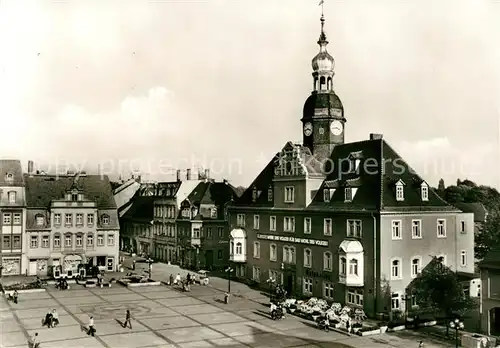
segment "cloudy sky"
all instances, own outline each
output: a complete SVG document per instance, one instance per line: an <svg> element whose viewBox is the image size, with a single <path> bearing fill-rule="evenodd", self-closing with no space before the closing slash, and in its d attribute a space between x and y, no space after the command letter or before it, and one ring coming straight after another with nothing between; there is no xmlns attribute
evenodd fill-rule
<svg viewBox="0 0 500 348"><path fill-rule="evenodd" d="M108 0L62 1L1 0L0 6L0 116L2 123L0 157L32 159L39 163L83 165L94 169L99 162L108 170L125 171L138 167L156 177L170 167L209 166L218 178L223 176L238 184L248 185L264 164L288 140L301 140L301 109L312 88L310 61L318 50L320 8L317 1L299 0L114 1ZM345 105L347 141L367 139L371 132L383 133L390 144L433 184L443 176L449 185L459 177L497 186L500 182L500 3L495 0L354 0L344 1L326 0L325 11L329 51L336 59L335 90Z"/></svg>

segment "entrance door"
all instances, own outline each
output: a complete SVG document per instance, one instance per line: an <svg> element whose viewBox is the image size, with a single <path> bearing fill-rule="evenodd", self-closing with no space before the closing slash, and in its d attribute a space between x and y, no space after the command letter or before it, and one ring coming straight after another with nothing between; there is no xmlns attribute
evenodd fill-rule
<svg viewBox="0 0 500 348"><path fill-rule="evenodd" d="M29 275L32 276L37 274L37 264L36 260L30 260L29 265Z"/></svg>
<svg viewBox="0 0 500 348"><path fill-rule="evenodd" d="M293 275L287 275L286 278L285 288L287 292L288 295L291 295L293 292L293 281L294 283Z"/></svg>
<svg viewBox="0 0 500 348"><path fill-rule="evenodd" d="M214 262L214 255L213 250L207 250L205 254L205 261L206 263L205 267L209 270L211 270L213 268Z"/></svg>

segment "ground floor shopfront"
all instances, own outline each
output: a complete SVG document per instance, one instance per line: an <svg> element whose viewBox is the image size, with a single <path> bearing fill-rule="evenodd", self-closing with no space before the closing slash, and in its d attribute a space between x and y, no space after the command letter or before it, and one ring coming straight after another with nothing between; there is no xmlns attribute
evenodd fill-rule
<svg viewBox="0 0 500 348"><path fill-rule="evenodd" d="M34 276L53 276L57 272L68 275L70 277L74 276L79 273L79 270L82 265L95 266L100 269L98 270L112 272L119 271L119 259L117 255L104 255L92 254L88 255L82 254L65 254L55 253L50 256L42 258L28 258L27 275Z"/></svg>
<svg viewBox="0 0 500 348"><path fill-rule="evenodd" d="M17 275L23 274L22 269L22 258L21 254L10 254L8 255L2 255L1 259L2 261L1 265L2 269L0 271L2 276Z"/></svg>
<svg viewBox="0 0 500 348"><path fill-rule="evenodd" d="M155 242L152 256L155 260L166 263L177 264L178 260L178 252L177 248L174 243L168 243Z"/></svg>

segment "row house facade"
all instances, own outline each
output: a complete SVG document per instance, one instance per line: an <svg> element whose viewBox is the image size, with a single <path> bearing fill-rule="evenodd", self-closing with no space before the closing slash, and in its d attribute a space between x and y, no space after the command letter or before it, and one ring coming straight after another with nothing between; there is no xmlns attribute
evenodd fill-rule
<svg viewBox="0 0 500 348"><path fill-rule="evenodd" d="M392 148L380 134L371 134L369 139L350 143L343 142L346 120L342 103L333 89L334 61L326 49L327 41L321 17L320 51L313 61L313 92L304 105L302 118L303 144L286 143L257 177L246 191L229 207L230 231L229 254L237 277L252 279L266 287L270 283L282 283L291 295L303 297L319 297L361 308L369 315L395 310L409 310L416 303L411 294L405 294L408 284L434 256L443 258L446 265L459 272L472 275L474 268L474 225L473 214L465 213L442 200L432 189ZM390 299L385 300L387 287L391 288Z"/></svg>
<svg viewBox="0 0 500 348"><path fill-rule="evenodd" d="M202 268L210 270L221 270L228 266L229 252L228 248L229 240L228 224L226 214L227 205L237 196L235 188L226 181L218 182L207 180L198 184L188 197L181 203L177 223L179 233L178 238L180 249L180 263L185 266L196 269Z"/></svg>
<svg viewBox="0 0 500 348"><path fill-rule="evenodd" d="M481 321L481 330L484 334L493 336L500 337L500 249L497 245L489 252L479 264L481 272L481 284L482 282L480 311Z"/></svg>
<svg viewBox="0 0 500 348"><path fill-rule="evenodd" d="M23 251L27 260L25 273L29 275L43 275L50 274L56 267L64 273L71 271L75 273L80 263L98 267L103 270L114 271L119 270L119 234L120 230L117 210L110 182L107 176L95 175L89 175L82 173L58 176L29 173L25 175L27 212L26 213L26 231L23 242Z"/></svg>
<svg viewBox="0 0 500 348"><path fill-rule="evenodd" d="M24 232L26 211L25 192L25 187L21 162L17 160L0 160L0 222L2 234L0 242L0 258L1 262L0 267L0 275L16 275L23 274L26 267L26 260L23 256L23 238Z"/></svg>

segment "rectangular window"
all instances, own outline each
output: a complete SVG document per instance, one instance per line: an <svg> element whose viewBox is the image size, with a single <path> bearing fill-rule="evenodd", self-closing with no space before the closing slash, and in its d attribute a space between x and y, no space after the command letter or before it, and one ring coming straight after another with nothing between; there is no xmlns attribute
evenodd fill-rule
<svg viewBox="0 0 500 348"><path fill-rule="evenodd" d="M54 225L60 225L61 223L61 215L60 213L56 213L55 215L54 213Z"/></svg>
<svg viewBox="0 0 500 348"><path fill-rule="evenodd" d="M362 221L360 220L347 220L347 235L348 237L361 238L362 234Z"/></svg>
<svg viewBox="0 0 500 348"><path fill-rule="evenodd" d="M462 220L460 223L460 232L462 233L466 233L466 225L465 221Z"/></svg>
<svg viewBox="0 0 500 348"><path fill-rule="evenodd" d="M16 203L16 192L12 191L10 192L8 192L8 199L9 203Z"/></svg>
<svg viewBox="0 0 500 348"><path fill-rule="evenodd" d="M14 225L20 225L21 223L21 214L19 213L14 213L14 217L13 222Z"/></svg>
<svg viewBox="0 0 500 348"><path fill-rule="evenodd" d="M311 234L311 219L310 217L306 217L305 219L304 217L304 234Z"/></svg>
<svg viewBox="0 0 500 348"><path fill-rule="evenodd" d="M397 310L401 309L401 297L399 293L392 293L391 296L391 309L393 310Z"/></svg>
<svg viewBox="0 0 500 348"><path fill-rule="evenodd" d="M276 261L277 259L277 248L276 244L272 243L274 244L270 244L270 261Z"/></svg>
<svg viewBox="0 0 500 348"><path fill-rule="evenodd" d="M352 188L349 187L344 189L344 194L345 202L351 202L353 197L352 192Z"/></svg>
<svg viewBox="0 0 500 348"><path fill-rule="evenodd" d="M72 214L65 214L65 225L72 225Z"/></svg>
<svg viewBox="0 0 500 348"><path fill-rule="evenodd" d="M260 242L254 242L253 247L253 257L257 259L260 258Z"/></svg>
<svg viewBox="0 0 500 348"><path fill-rule="evenodd" d="M77 235L76 238L76 247L81 248L82 248L83 244L83 237L81 235Z"/></svg>
<svg viewBox="0 0 500 348"><path fill-rule="evenodd" d="M392 240L398 240L402 239L402 227L401 229L402 222L399 220L393 220L392 223Z"/></svg>
<svg viewBox="0 0 500 348"><path fill-rule="evenodd" d="M284 217L284 231L287 232L295 232L295 218L293 217Z"/></svg>
<svg viewBox="0 0 500 348"><path fill-rule="evenodd" d="M332 219L330 218L325 218L324 221L324 235L327 236L331 236L332 234Z"/></svg>
<svg viewBox="0 0 500 348"><path fill-rule="evenodd" d="M93 234L88 234L87 237L87 247L92 247L93 245Z"/></svg>
<svg viewBox="0 0 500 348"><path fill-rule="evenodd" d="M98 235L97 240L97 246L104 246L104 236L102 235Z"/></svg>
<svg viewBox="0 0 500 348"><path fill-rule="evenodd" d="M325 282L324 285L324 297L331 300L334 298L334 287L332 283Z"/></svg>
<svg viewBox="0 0 500 348"><path fill-rule="evenodd" d="M424 185L422 185L421 190L421 197L422 201L428 201L428 192L429 194L428 190L428 186Z"/></svg>
<svg viewBox="0 0 500 348"><path fill-rule="evenodd" d="M21 249L21 236L13 236L13 249L16 250Z"/></svg>
<svg viewBox="0 0 500 348"><path fill-rule="evenodd" d="M294 203L294 187L292 186L289 186L285 187L285 197L284 202L287 203Z"/></svg>
<svg viewBox="0 0 500 348"><path fill-rule="evenodd" d="M259 230L260 222L260 216L258 215L254 215L253 218L253 229L255 230Z"/></svg>
<svg viewBox="0 0 500 348"><path fill-rule="evenodd" d="M276 216L270 216L270 231L276 231Z"/></svg>
<svg viewBox="0 0 500 348"><path fill-rule="evenodd" d="M461 266L464 267L467 265L467 255L465 250L462 250L461 253Z"/></svg>
<svg viewBox="0 0 500 348"><path fill-rule="evenodd" d="M402 278L401 269L401 260L399 259L393 259L391 262L391 279L400 279Z"/></svg>
<svg viewBox="0 0 500 348"><path fill-rule="evenodd" d="M114 246L115 242L115 239L113 234L109 234L108 237L108 241L107 241L108 246Z"/></svg>
<svg viewBox="0 0 500 348"><path fill-rule="evenodd" d="M324 202L330 202L330 193L329 189L323 189L323 198Z"/></svg>
<svg viewBox="0 0 500 348"><path fill-rule="evenodd" d="M421 224L422 224L421 220L412 220L412 239L421 239L422 237L422 231Z"/></svg>
<svg viewBox="0 0 500 348"><path fill-rule="evenodd" d="M93 225L94 223L94 214L87 214L87 224L89 225Z"/></svg>
<svg viewBox="0 0 500 348"><path fill-rule="evenodd" d="M65 248L71 248L72 246L72 235L68 234L69 235L65 235Z"/></svg>
<svg viewBox="0 0 500 348"><path fill-rule="evenodd" d="M399 201L403 201L404 199L404 188L402 184L398 184L397 186L396 184L396 200Z"/></svg>
<svg viewBox="0 0 500 348"><path fill-rule="evenodd" d="M12 221L12 215L9 213L4 213L3 216L3 225L10 225Z"/></svg>
<svg viewBox="0 0 500 348"><path fill-rule="evenodd" d="M223 258L223 252L222 250L218 250L218 255L217 253L218 260L222 260Z"/></svg>
<svg viewBox="0 0 500 348"><path fill-rule="evenodd" d="M212 229L211 227L208 227L204 230L206 230L206 237L207 239L211 239L213 238ZM170 227L169 225L168 227Z"/></svg>
<svg viewBox="0 0 500 348"><path fill-rule="evenodd" d="M3 242L2 249L5 250L10 250L11 248L11 240L10 236L3 236Z"/></svg>
<svg viewBox="0 0 500 348"><path fill-rule="evenodd" d="M268 202L272 202L273 200L273 191L272 187L269 187L268 190Z"/></svg>
<svg viewBox="0 0 500 348"><path fill-rule="evenodd" d="M437 222L437 237L440 238L445 238L446 236L446 220L442 219L438 219Z"/></svg>
<svg viewBox="0 0 500 348"><path fill-rule="evenodd" d="M275 282L275 284L282 284L282 280L281 275L278 271L274 270L269 270L269 279Z"/></svg>
<svg viewBox="0 0 500 348"><path fill-rule="evenodd" d="M49 248L49 237L48 235L44 235L43 237L42 235L42 247L45 248Z"/></svg>
<svg viewBox="0 0 500 348"><path fill-rule="evenodd" d="M245 227L245 215L243 214L237 214L237 225L243 227Z"/></svg>
<svg viewBox="0 0 500 348"><path fill-rule="evenodd" d="M55 235L53 241L53 247L56 248L60 248L61 246L61 240L59 235Z"/></svg>
<svg viewBox="0 0 500 348"><path fill-rule="evenodd" d="M421 259L417 257L415 258L413 258L411 262L411 277L414 278L420 273L421 269Z"/></svg>
<svg viewBox="0 0 500 348"><path fill-rule="evenodd" d="M303 278L303 290L305 294L312 294L313 290L313 280L310 278Z"/></svg>
<svg viewBox="0 0 500 348"><path fill-rule="evenodd" d="M253 269L253 280L257 282L260 282L260 268L254 266Z"/></svg>
<svg viewBox="0 0 500 348"><path fill-rule="evenodd" d="M83 214L79 213L77 213L76 216L76 225L79 226L83 225Z"/></svg>
<svg viewBox="0 0 500 348"><path fill-rule="evenodd" d="M200 234L200 228L193 228L192 234L192 238L197 239L199 239L201 237Z"/></svg>
<svg viewBox="0 0 500 348"><path fill-rule="evenodd" d="M363 290L359 289L348 289L347 294L347 303L352 305L359 306L363 306Z"/></svg>
<svg viewBox="0 0 500 348"><path fill-rule="evenodd" d="M30 241L30 248L38 248L38 236L36 235L32 235Z"/></svg>
<svg viewBox="0 0 500 348"><path fill-rule="evenodd" d="M218 237L221 238L225 237L224 236L224 227L218 227L217 229L218 233ZM173 237L173 234L172 235Z"/></svg>
<svg viewBox="0 0 500 348"><path fill-rule="evenodd" d="M44 222L44 217L42 216L36 216L36 225L41 226L43 226Z"/></svg>

